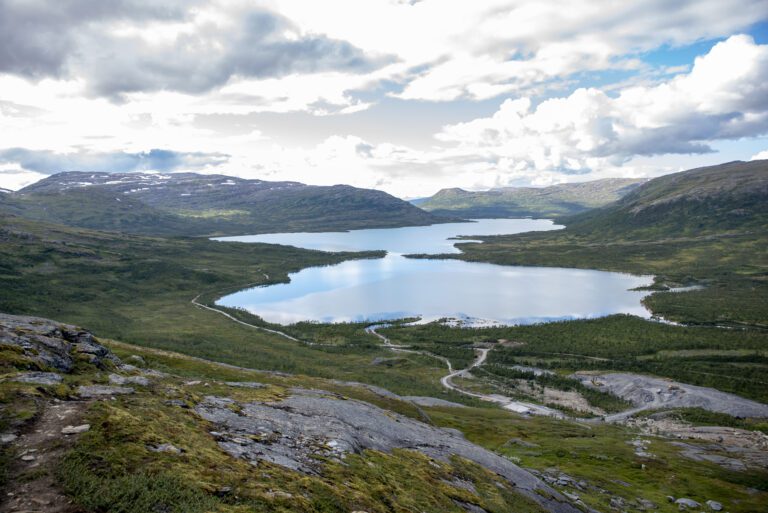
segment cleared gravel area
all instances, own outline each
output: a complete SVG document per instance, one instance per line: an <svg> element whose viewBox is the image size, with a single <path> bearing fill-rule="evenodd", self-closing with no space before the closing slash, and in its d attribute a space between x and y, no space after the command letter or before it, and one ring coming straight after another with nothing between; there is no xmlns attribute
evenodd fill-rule
<svg viewBox="0 0 768 513"><path fill-rule="evenodd" d="M651 409L696 407L715 412L724 413L738 417L768 418L768 405L709 388L682 383L667 379L628 373L609 373L605 374L577 373L571 376L587 386L609 392L632 402L636 407L614 415L605 416L606 421L621 421L642 410Z"/></svg>

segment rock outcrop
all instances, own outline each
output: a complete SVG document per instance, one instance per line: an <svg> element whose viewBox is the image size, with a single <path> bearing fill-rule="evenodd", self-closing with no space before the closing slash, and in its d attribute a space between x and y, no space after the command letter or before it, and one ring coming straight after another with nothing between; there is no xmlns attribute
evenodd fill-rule
<svg viewBox="0 0 768 513"><path fill-rule="evenodd" d="M531 498L550 511L558 513L573 513L580 511L564 497L532 474L506 459L468 441L456 430L437 428L361 401L346 399L326 391L295 388L290 397L278 402L254 402L242 404L225 397L209 396L194 409L198 414L216 426L212 433L217 439L220 447L233 456L253 462L267 461L309 474L321 474L323 459L343 459L346 454L357 453L370 449L386 452L399 448L416 450L434 459L447 460L454 455L470 460L498 474L514 485L521 493Z"/></svg>
<svg viewBox="0 0 768 513"><path fill-rule="evenodd" d="M119 363L118 359L105 347L96 342L92 334L77 327L42 318L0 314L0 346L8 346L18 351L21 357L29 362L30 370L53 371L67 373L72 371L78 358L100 367L104 367L107 362Z"/></svg>

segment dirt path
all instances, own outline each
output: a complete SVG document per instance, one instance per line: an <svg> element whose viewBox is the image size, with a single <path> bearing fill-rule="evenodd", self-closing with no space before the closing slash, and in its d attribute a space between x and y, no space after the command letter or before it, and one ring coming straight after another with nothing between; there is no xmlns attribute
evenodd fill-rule
<svg viewBox="0 0 768 513"><path fill-rule="evenodd" d="M473 369L485 364L490 348L477 348L478 356L468 367L458 370L454 370L450 361L446 358L426 352L408 349L404 346L392 344L390 340L375 330L382 325L375 325L366 328L366 332L374 335L383 341L383 345L393 351L426 355L443 361L447 367L449 373L441 378L440 382L443 387L449 390L485 401L499 404L502 408L520 413L528 413L562 418L566 416L557 410L531 403L517 401L505 396L494 394L482 394L466 390L452 383L453 378L465 376Z"/></svg>
<svg viewBox="0 0 768 513"><path fill-rule="evenodd" d="M224 316L233 321L242 325L259 330L277 335L296 342L300 342L309 345L315 345L314 343L302 341L283 332L251 324L244 322L225 312L215 308L202 304L197 301L200 296L200 294L191 300L191 302L194 306L214 312ZM266 273L264 277L267 277Z"/></svg>
<svg viewBox="0 0 768 513"><path fill-rule="evenodd" d="M60 430L67 426L76 426L82 424L82 418L88 403L73 401L48 402L43 408L42 414L31 426L29 430L18 438L14 444L16 458L9 469L9 482L4 488L0 501L0 511L24 513L74 513L80 510L72 505L69 500L57 487L53 473L58 465L58 461L77 439L77 435L63 435Z"/></svg>

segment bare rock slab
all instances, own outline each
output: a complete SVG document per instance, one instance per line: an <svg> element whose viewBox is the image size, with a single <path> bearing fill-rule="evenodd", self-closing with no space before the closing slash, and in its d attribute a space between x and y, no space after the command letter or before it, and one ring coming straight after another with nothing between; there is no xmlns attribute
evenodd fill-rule
<svg viewBox="0 0 768 513"><path fill-rule="evenodd" d="M768 418L768 405L710 388L687 384L667 379L628 373L611 373L599 375L583 373L576 373L572 377L581 381L584 385L612 393L632 402L636 407L632 412L648 409L695 407L740 417ZM625 413L610 416L620 419Z"/></svg>
<svg viewBox="0 0 768 513"><path fill-rule="evenodd" d="M52 372L28 372L16 376L10 379L15 382L43 385L55 385L59 384L63 381L63 377L60 374Z"/></svg>
<svg viewBox="0 0 768 513"><path fill-rule="evenodd" d="M127 387L98 385L91 385L87 386L80 386L77 390L78 395L84 398L96 398L108 396L131 394L135 392L135 388Z"/></svg>
<svg viewBox="0 0 768 513"><path fill-rule="evenodd" d="M217 440L220 447L234 457L253 462L266 461L309 474L319 474L322 470L322 459L343 459L345 455L371 449L387 452L397 448L416 450L432 458L445 461L454 455L473 461L503 477L520 492L554 513L575 513L579 511L569 500L529 472L517 466L509 460L468 441L457 431L438 428L357 400L343 400L326 391L292 389L293 395L279 402L255 402L240 404L228 398L208 396L194 408L198 415L214 424L217 428L212 434Z"/></svg>
<svg viewBox="0 0 768 513"><path fill-rule="evenodd" d="M86 432L90 430L90 424L81 424L83 425L74 426L68 425L61 429L61 433L65 435L71 435L80 434Z"/></svg>
<svg viewBox="0 0 768 513"><path fill-rule="evenodd" d="M124 376L117 374L109 374L109 380L111 384L116 385L124 385L129 384L143 386L148 386L150 383L149 379L143 376Z"/></svg>

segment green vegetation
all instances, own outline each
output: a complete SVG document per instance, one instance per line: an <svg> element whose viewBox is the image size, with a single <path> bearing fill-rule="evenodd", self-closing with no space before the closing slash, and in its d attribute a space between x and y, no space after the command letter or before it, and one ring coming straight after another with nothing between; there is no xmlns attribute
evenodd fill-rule
<svg viewBox="0 0 768 513"><path fill-rule="evenodd" d="M142 396L121 400L115 404L100 403L92 408L88 419L95 428L83 436L75 451L68 455L59 471L67 493L89 511L117 511L123 513L143 513L161 507L163 511L184 513L195 511L243 512L247 511L280 512L297 511L318 513L360 510L372 512L403 511L462 512L454 499L499 511L539 512L540 508L515 493L496 476L474 464L457 459L449 463L437 463L416 452L397 450L389 454L372 451L359 455L349 455L342 464L329 461L322 476L308 476L265 462L253 466L244 461L233 459L221 450L200 419L191 411L165 406L160 397ZM151 453L147 447L158 443L172 443L184 451L183 455ZM449 484L458 478L474 485L475 493Z"/></svg>
<svg viewBox="0 0 768 513"><path fill-rule="evenodd" d="M571 184L562 184L543 188L513 187L492 189L487 191L473 192L457 189L443 189L433 196L416 203L419 207L436 214L472 218L538 217L556 217L575 214L591 209L604 206L621 198L644 181L636 179L616 179L611 178L588 182Z"/></svg>
<svg viewBox="0 0 768 513"><path fill-rule="evenodd" d="M416 408L411 404L375 394L363 388L305 376L287 376L227 367L160 350L104 340L121 358L139 354L150 368L168 373L149 388L138 387L137 394L91 404L84 421L92 425L54 472L67 494L87 512L116 511L124 513L217 511L222 513L269 512L345 512L358 510L379 513L396 511L463 512L461 503L474 505L494 512L537 512L541 509L517 494L497 476L465 460L434 461L414 451L396 450L390 453L371 451L347 456L343 463L327 462L321 475L304 475L264 461L255 466L227 455L218 446L208 424L197 417L192 409L173 406L166 401L173 398L193 407L206 394L230 396L239 401L266 401L283 396L291 386L323 389L370 402L405 415L464 432L470 441L488 448L520 464L556 476L564 473L587 484L578 494L589 507L607 511L611 499L618 497L632 505L638 496L653 501L662 512L677 510L666 501L666 495L690 497L703 503L707 499L719 500L735 513L758 512L768 498L768 477L764 470L729 471L707 462L695 462L682 456L679 449L663 439L654 437L648 449L654 457L639 457L629 443L638 435L625 428L594 423L588 425L539 417L529 418L493 408ZM54 395L54 388L6 383L2 403L22 409L22 401ZM76 376L68 378L66 386L105 381L102 372L84 365ZM262 389L233 388L220 381L258 381L269 385ZM174 444L182 453L150 451L150 447L165 443ZM199 385L183 385L186 379L202 380Z"/></svg>
<svg viewBox="0 0 768 513"><path fill-rule="evenodd" d="M443 427L460 429L471 440L525 466L545 472L565 472L590 484L579 494L586 505L606 511L611 497L621 497L629 503L643 496L669 512L666 495L719 500L733 513L760 511L768 499L768 477L764 470L733 471L682 456L681 449L658 437L650 442L651 459L637 455L630 443L638 434L618 426L522 417L441 388L445 365L431 356L387 351L360 323L333 325L302 323L281 329L310 345L246 326L189 303L195 297L209 306L220 295L245 286L286 281L288 273L310 265L326 265L350 258L376 258L380 253L327 253L261 244L227 244L182 237L158 238L92 231L21 218L20 198L3 198L0 220L0 311L44 316L88 327L98 335L131 343L107 342L120 356L142 355L148 367L168 373L156 385L129 397L93 404L87 418L92 427L56 472L59 480L79 505L90 511L317 511L464 511L454 500L496 512L538 510L491 474L465 461L435 462L413 451L351 455L341 464L330 462L321 476L304 476L269 463L253 466L224 454L209 433L210 427L188 409L170 406L166 401L179 398L192 407L206 394L223 394L241 401L279 399L292 386L325 389ZM592 405L612 412L625 407L620 399L583 388L565 376L575 370L618 370L654 374L768 401L768 312L764 170L756 164L734 164L706 172L706 181L684 174L647 183L613 206L573 218L565 231L489 238L486 245L464 245L462 258L500 263L592 267L658 275L655 286L702 285L704 289L651 295L646 301L656 313L697 326L680 327L627 316L504 328L461 329L435 324L411 326L397 324L379 331L396 343L448 358L456 368L470 364L476 343L493 347L487 365L477 370L476 387L525 379L539 386L579 392ZM78 363L78 374L51 388L0 382L0 428L24 426L35 419L41 401L71 396L75 384L107 381L103 372ZM160 225L183 214L185 222L236 221L241 215L239 206L201 205L199 210L169 214L144 199L141 205L123 210L127 225ZM376 384L400 394L434 396L470 405L466 408L422 408L350 383ZM673 414L688 422L765 430L764 423L683 409ZM30 367L17 350L0 345L0 374ZM511 364L553 369L556 375L536 377L510 369ZM219 381L256 380L270 385L264 390L236 389ZM289 375L222 366L176 354L172 351L250 368L294 373ZM151 445L168 442L186 451L180 454L150 452ZM245 311L226 310L251 325L271 327ZM181 386L181 379L207 380L197 386ZM0 475L12 456L0 453ZM728 324L739 329L713 329L712 324ZM470 481L475 492L453 484Z"/></svg>
<svg viewBox="0 0 768 513"><path fill-rule="evenodd" d="M652 438L648 449L655 457L647 458L636 455L629 442L637 435L621 427L595 423L575 423L543 417L523 418L500 410L482 409L429 408L428 412L433 421L440 425L461 430L469 440L510 458L524 467L536 469L543 472L565 473L577 480L583 479L594 488L576 492L586 504L600 511L611 511L610 498L616 495L631 505L639 496L656 503L660 511L677 511L677 506L668 502L666 496L689 497L702 503L712 497L721 497L730 511L758 512L763 510L768 496L768 474L763 469L744 472L732 472L706 462L696 462L681 456L679 448L660 438ZM746 487L762 490L751 496Z"/></svg>
<svg viewBox="0 0 768 513"><path fill-rule="evenodd" d="M765 402L768 398L768 364L765 353L768 348L768 224L768 166L764 161L732 163L660 177L641 185L615 204L564 219L566 230L481 238L484 244L460 244L463 254L442 257L510 265L535 265L600 269L656 276L654 291L644 302L654 314L676 322L699 326L686 328L621 316L599 319L500 329L454 331L448 328L433 326L403 328L387 334L399 343L427 339L444 341L508 339L522 343L518 346L501 348L492 353L490 361L505 364L529 364L562 371L589 370L630 371L665 376L691 383L721 389ZM681 292L663 292L669 288L694 286ZM706 326L727 326L739 329L713 329Z"/></svg>
<svg viewBox="0 0 768 513"><path fill-rule="evenodd" d="M221 315L195 307L190 301L203 292L201 302L250 284L276 283L287 279L287 274L306 266L331 264L345 259L379 257L381 252L349 253L328 253L275 245L224 243L185 238L151 238L82 230L30 221L16 217L4 217L2 223L0 254L0 312L42 316L88 327L98 335L142 345L180 351L191 355L242 366L371 383L407 395L433 395L466 402L464 395L443 392L438 379L444 373L445 363L430 357L412 354L405 355L391 365L377 365L375 359L392 357L392 353L381 347L376 337L364 333L362 325L339 326L301 325L296 328L297 335L313 331L310 341L333 343L333 347L307 345L235 323ZM245 312L238 312L254 324L265 324Z"/></svg>

